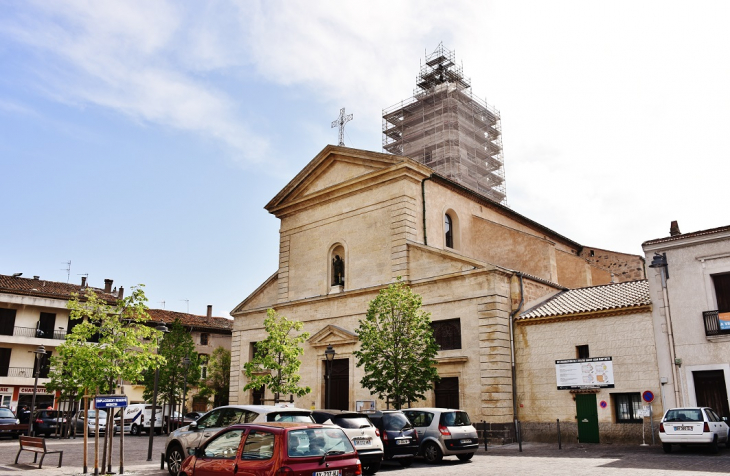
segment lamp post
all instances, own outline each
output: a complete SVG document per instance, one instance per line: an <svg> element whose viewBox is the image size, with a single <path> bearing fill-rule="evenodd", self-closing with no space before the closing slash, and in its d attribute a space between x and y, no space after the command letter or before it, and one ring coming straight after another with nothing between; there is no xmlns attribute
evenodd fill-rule
<svg viewBox="0 0 730 476"><path fill-rule="evenodd" d="M42 344L34 351L35 357L35 378L32 397L31 406L31 411L29 421L28 436L34 436L33 425L33 414L35 407L36 396L42 357L46 354L45 348Z"/></svg>
<svg viewBox="0 0 730 476"><path fill-rule="evenodd" d="M336 353L333 347L331 345L327 347L324 353L326 358L326 378L327 382L326 393L326 408L331 409L330 403L331 387L331 379L332 363L334 359Z"/></svg>
<svg viewBox="0 0 730 476"><path fill-rule="evenodd" d="M191 363L190 358L186 356L182 362L184 368L183 397L181 412L180 422L180 426L182 426L182 422L186 411L187 398L186 400L188 370Z"/></svg>
<svg viewBox="0 0 730 476"><path fill-rule="evenodd" d="M147 461L152 461L153 438L155 432L156 410L158 391L159 369L159 364L155 369L153 392L153 397L149 433L148 454ZM163 323L156 327L156 329L164 334L169 332L167 327ZM159 342L158 340L157 351L159 355Z"/></svg>

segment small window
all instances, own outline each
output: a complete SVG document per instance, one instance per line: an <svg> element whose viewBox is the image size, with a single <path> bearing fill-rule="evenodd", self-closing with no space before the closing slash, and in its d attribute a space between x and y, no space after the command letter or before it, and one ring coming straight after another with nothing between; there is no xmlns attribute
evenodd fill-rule
<svg viewBox="0 0 730 476"><path fill-rule="evenodd" d="M642 423L644 419L640 416L641 402L641 397L640 393L626 393L624 394L612 394L615 409L616 421L618 423Z"/></svg>
<svg viewBox="0 0 730 476"><path fill-rule="evenodd" d="M580 346L576 346L576 354L578 359L586 359L590 358L589 353L589 346L587 345L578 345Z"/></svg>
<svg viewBox="0 0 730 476"><path fill-rule="evenodd" d="M209 360L209 355L205 354L199 354L199 359L201 375L201 379L206 379L207 377L207 368Z"/></svg>
<svg viewBox="0 0 730 476"><path fill-rule="evenodd" d="M454 249L453 230L453 224L451 216L449 214L445 214L445 246Z"/></svg>
<svg viewBox="0 0 730 476"><path fill-rule="evenodd" d="M439 346L440 350L446 350L461 349L460 318L436 321L431 322L434 338Z"/></svg>
<svg viewBox="0 0 730 476"><path fill-rule="evenodd" d="M209 343L209 334L207 333L201 333L200 336L200 344L203 345L208 345Z"/></svg>
<svg viewBox="0 0 730 476"><path fill-rule="evenodd" d="M730 273L723 274L711 275L713 281L717 302L717 310L721 313L730 312Z"/></svg>

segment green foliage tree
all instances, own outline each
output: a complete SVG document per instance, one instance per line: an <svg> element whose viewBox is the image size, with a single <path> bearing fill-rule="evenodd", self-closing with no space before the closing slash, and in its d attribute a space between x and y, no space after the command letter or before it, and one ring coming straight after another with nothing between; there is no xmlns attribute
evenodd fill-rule
<svg viewBox="0 0 730 476"><path fill-rule="evenodd" d="M231 352L223 347L217 347L210 356L207 375L205 379L201 380L200 390L197 396L206 397L214 396L214 407L228 405L229 400L230 380Z"/></svg>
<svg viewBox="0 0 730 476"><path fill-rule="evenodd" d="M377 297L370 302L365 319L359 321L359 326L356 331L361 344L360 349L353 353L357 359L356 365L364 368L365 375L360 382L362 386L377 394L380 399L387 399L399 410L404 404L424 399L424 393L432 388L434 382L439 379L434 358L438 350L430 323L430 314L421 310L422 300L420 296L412 291L399 277L397 282L380 291Z"/></svg>
<svg viewBox="0 0 730 476"><path fill-rule="evenodd" d="M243 390L257 389L264 385L274 393L276 404L280 399L280 395L292 394L300 397L312 392L310 387L302 387L298 385L301 377L298 373L301 365L300 356L304 353L301 344L310 336L306 331L296 336L291 333L301 331L303 323L299 321L291 321L284 316L279 315L274 309L268 309L264 325L269 337L257 343L254 358L244 365L244 372L249 382Z"/></svg>
<svg viewBox="0 0 730 476"><path fill-rule="evenodd" d="M176 319L171 326L169 332L165 334L159 344L159 355L164 358L164 363L159 367L158 395L159 401L169 403L174 406L181 401L186 380L188 389L197 385L200 378L200 362L191 333ZM144 375L144 398L151 401L153 394L155 368L150 368ZM183 362L186 357L191 360L186 372Z"/></svg>
<svg viewBox="0 0 730 476"><path fill-rule="evenodd" d="M66 306L70 309L70 319L80 321L66 337L65 341L56 348L56 355L52 357L49 389L62 391L68 395L83 395L83 390L87 389L91 392L113 393L117 382L121 380L135 382L141 379L145 370L165 361L163 357L156 355L154 342L162 333L145 324L149 319L146 304L147 300L141 285L132 288L130 294L125 298L110 302L99 297L88 287L83 296L74 293Z"/></svg>

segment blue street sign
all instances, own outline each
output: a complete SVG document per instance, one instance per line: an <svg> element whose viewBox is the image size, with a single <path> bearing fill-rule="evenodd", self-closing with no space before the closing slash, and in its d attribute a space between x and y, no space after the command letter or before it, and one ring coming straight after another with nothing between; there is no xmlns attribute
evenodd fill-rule
<svg viewBox="0 0 730 476"><path fill-rule="evenodd" d="M128 407L128 400L126 395L102 395L95 397L95 405L97 409L118 408Z"/></svg>

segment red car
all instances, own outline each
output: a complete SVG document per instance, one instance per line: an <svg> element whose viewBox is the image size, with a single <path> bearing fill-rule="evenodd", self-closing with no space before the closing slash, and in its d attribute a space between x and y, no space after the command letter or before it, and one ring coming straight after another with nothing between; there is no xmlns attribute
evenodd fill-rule
<svg viewBox="0 0 730 476"><path fill-rule="evenodd" d="M293 476L353 476L362 474L362 467L356 451L347 436L341 428L335 426L301 423L270 422L257 424L240 424L231 426L220 431L185 459L179 472L179 476L207 476L230 475L270 476L282 474Z"/></svg>

